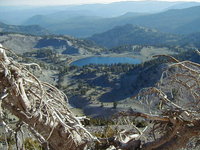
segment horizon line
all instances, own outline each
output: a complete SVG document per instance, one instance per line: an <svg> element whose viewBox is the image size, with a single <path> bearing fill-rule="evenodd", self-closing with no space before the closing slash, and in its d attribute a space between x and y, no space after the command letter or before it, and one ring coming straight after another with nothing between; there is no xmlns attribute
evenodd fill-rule
<svg viewBox="0 0 200 150"><path fill-rule="evenodd" d="M120 1L116 0L118 1L97 2L92 2L80 3L64 4L66 3L60 4L62 3L54 4L55 3L49 4L32 4L34 3L30 4L14 4L16 3L12 4L11 3L7 4L0 4L0 6L19 6L23 7L26 6L30 7L33 6L31 7L38 6L74 6L85 5L100 4L98 5L103 4L101 5L106 4L118 3L123 2L167 2L176 3L176 2L180 3L183 2L181 3L193 2L200 3L200 1L198 0L191 0L193 1L189 0L118 0Z"/></svg>

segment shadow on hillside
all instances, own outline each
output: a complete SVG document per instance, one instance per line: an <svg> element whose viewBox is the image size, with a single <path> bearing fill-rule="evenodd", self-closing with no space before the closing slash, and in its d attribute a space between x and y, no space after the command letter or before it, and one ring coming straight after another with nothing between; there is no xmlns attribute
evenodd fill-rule
<svg viewBox="0 0 200 150"><path fill-rule="evenodd" d="M73 106L75 108L82 108L88 105L89 105L90 102L88 102L90 101L85 98L81 98L80 96L74 96L68 99L69 100L69 104Z"/></svg>
<svg viewBox="0 0 200 150"><path fill-rule="evenodd" d="M119 85L121 86L114 86L110 92L104 94L100 97L100 101L103 102L109 102L118 101L131 97L139 92L142 88L151 87L153 86L159 81L162 74L166 66L165 64L161 64L157 63L158 64L150 64L143 68L137 68L121 76L119 80L120 81Z"/></svg>
<svg viewBox="0 0 200 150"><path fill-rule="evenodd" d="M47 38L43 38L45 39L40 39L36 45L35 48L40 48L47 47L51 46L57 48L65 46L68 46L67 42L64 40L49 38L51 39Z"/></svg>

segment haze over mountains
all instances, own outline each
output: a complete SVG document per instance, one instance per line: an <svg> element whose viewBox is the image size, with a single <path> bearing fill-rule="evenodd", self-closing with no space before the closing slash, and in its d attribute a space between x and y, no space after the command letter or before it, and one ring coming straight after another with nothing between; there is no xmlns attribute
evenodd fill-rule
<svg viewBox="0 0 200 150"><path fill-rule="evenodd" d="M131 24L143 26L150 28L154 28L164 32L184 34L192 33L200 30L198 27L200 18L199 16L200 12L200 3L196 2L181 2L147 1L127 1L125 2L118 2L107 4L90 4L80 5L58 6L0 6L0 21L7 24L30 25L39 25L44 28L55 34L66 34L78 37L88 37L94 34L104 32L118 26L127 24Z"/></svg>
<svg viewBox="0 0 200 150"><path fill-rule="evenodd" d="M183 34L187 34L200 31L199 25L200 23L200 6L193 7L182 9L176 9L168 10L163 12L151 14L130 12L118 17L109 18L105 18L94 16L90 16L85 12L80 15L73 13L68 15L64 13L56 15L54 14L45 16L41 15L36 16L32 17L25 22L25 25L31 25L36 24L46 28L54 33L61 34L67 34L78 37L87 37L92 35L98 33L104 32L111 29L116 26L130 24L138 25L156 29L165 32ZM69 17L63 20L64 16L68 16Z"/></svg>

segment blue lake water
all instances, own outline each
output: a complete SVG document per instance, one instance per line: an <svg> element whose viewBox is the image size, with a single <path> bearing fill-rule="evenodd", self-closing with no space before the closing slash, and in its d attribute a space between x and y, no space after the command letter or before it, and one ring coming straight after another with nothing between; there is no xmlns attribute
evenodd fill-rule
<svg viewBox="0 0 200 150"><path fill-rule="evenodd" d="M82 66L92 64L105 64L109 65L112 64L116 64L120 63L124 64L128 63L126 64L140 64L141 62L141 60L133 58L127 57L88 57L86 58L80 59L71 63L71 65Z"/></svg>

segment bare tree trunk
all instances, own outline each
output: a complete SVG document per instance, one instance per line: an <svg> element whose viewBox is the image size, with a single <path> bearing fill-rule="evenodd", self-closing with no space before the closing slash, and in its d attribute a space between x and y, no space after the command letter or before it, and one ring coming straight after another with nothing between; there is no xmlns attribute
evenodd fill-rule
<svg viewBox="0 0 200 150"><path fill-rule="evenodd" d="M0 47L0 89L2 104L1 103L2 109L6 109L16 116L30 128L35 132L36 136L40 137L43 141L49 143L50 147L56 150L79 150L83 149L87 144L95 139L87 130L83 127L78 118L75 117L67 107L65 96L58 90L54 87L45 83L40 82L32 74L28 72L25 67L18 63L10 60L6 55L4 49Z"/></svg>
<svg viewBox="0 0 200 150"><path fill-rule="evenodd" d="M142 150L176 150L178 149L185 148L188 142L191 138L199 135L200 133L199 128L200 130L200 126L188 126L187 124L181 123L177 123L173 129L165 134L160 138L154 141L146 143L143 145L142 146Z"/></svg>

